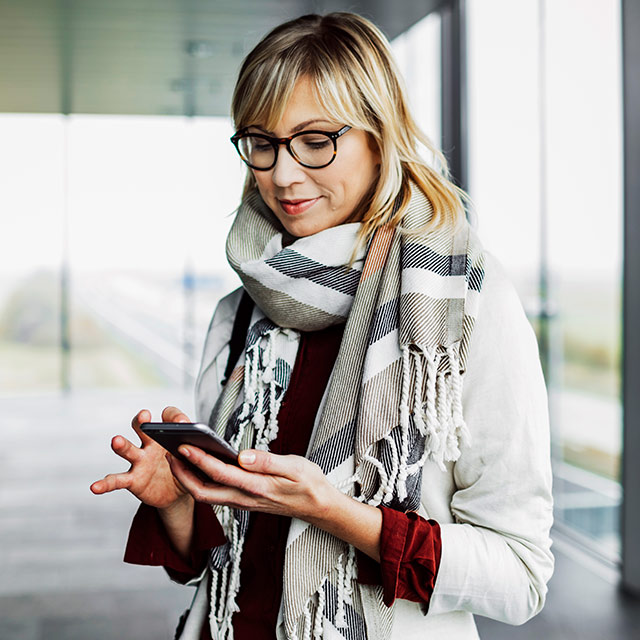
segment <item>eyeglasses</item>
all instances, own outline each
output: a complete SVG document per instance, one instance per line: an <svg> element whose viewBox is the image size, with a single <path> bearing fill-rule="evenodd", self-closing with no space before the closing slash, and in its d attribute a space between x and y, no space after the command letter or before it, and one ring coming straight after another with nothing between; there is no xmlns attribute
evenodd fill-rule
<svg viewBox="0 0 640 640"><path fill-rule="evenodd" d="M285 138L278 138L259 133L248 133L245 128L230 138L243 161L250 167L256 170L264 171L272 169L276 163L280 145L285 145L290 155L301 165L308 168L323 168L332 163L337 153L337 139L352 128L348 125L335 132L329 132L313 130L303 131Z"/></svg>

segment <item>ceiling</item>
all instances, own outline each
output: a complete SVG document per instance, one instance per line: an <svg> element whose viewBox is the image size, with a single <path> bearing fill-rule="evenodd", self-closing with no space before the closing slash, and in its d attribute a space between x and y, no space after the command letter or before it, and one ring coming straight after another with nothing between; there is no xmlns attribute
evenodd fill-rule
<svg viewBox="0 0 640 640"><path fill-rule="evenodd" d="M350 2L333 0L0 0L0 112L174 115L227 115L235 76L242 58L267 30L286 20L306 13L339 10L353 10L374 19L391 39L442 3L435 0L407 0L394 6L385 0Z"/></svg>

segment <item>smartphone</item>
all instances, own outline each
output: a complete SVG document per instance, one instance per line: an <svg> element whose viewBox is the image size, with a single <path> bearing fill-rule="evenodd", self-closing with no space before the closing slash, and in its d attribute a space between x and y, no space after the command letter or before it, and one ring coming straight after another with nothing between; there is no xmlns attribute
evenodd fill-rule
<svg viewBox="0 0 640 640"><path fill-rule="evenodd" d="M178 447L183 444L193 445L214 456L226 463L238 465L238 452L228 443L211 429L208 425L201 423L157 423L147 422L140 425L142 431L175 456L187 463L202 477L202 473L179 453Z"/></svg>

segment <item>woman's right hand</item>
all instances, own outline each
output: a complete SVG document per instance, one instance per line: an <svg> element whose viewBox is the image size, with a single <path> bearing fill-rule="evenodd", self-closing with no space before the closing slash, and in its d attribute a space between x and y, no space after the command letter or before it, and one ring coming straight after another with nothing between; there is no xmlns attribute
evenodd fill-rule
<svg viewBox="0 0 640 640"><path fill-rule="evenodd" d="M111 442L111 447L116 454L131 463L130 469L126 472L110 474L103 479L93 483L90 488L94 494L102 494L121 489L127 489L143 503L161 509L169 509L182 502L189 502L192 498L172 474L166 458L167 451L161 446L141 431L140 424L151 420L150 411L142 410L132 419L132 427L141 440L141 446L136 446L121 435L114 436ZM188 417L175 407L166 407L162 413L162 419L166 422L189 422Z"/></svg>

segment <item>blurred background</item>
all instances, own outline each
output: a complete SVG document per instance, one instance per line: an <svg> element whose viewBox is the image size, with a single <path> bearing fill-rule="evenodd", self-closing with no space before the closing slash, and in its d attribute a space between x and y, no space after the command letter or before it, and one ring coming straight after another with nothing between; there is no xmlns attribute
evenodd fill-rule
<svg viewBox="0 0 640 640"><path fill-rule="evenodd" d="M108 449L114 434L129 435L131 416L146 407L156 416L169 403L193 412L192 390L206 328L218 298L240 285L225 261L224 241L242 190L244 168L228 139L233 132L228 115L230 96L241 59L266 31L288 18L311 12L354 10L372 19L388 34L404 75L415 115L428 135L445 149L456 182L469 191L482 242L509 270L538 338L550 399L556 523L553 532L557 566L544 612L518 629L478 618L484 638L640 638L640 469L640 371L632 355L640 353L640 265L633 246L640 241L640 121L640 3L629 0L441 0L360 2L275 0L0 0L0 543L0 639L171 638L178 615L190 603L191 589L172 585L160 569L124 565L121 560L136 501L126 493L96 497L87 489L93 480L128 466Z"/></svg>

